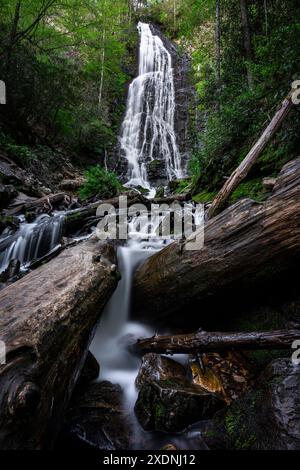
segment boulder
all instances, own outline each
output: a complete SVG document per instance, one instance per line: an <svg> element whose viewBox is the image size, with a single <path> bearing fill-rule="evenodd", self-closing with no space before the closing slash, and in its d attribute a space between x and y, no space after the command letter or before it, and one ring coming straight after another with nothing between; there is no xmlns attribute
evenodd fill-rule
<svg viewBox="0 0 300 470"><path fill-rule="evenodd" d="M167 357L152 353L150 353L143 356L142 361L141 367L138 375L136 379L136 387L140 390L145 383L149 382L165 380L170 379L184 379L186 375L185 369L182 365L175 361Z"/></svg>
<svg viewBox="0 0 300 470"><path fill-rule="evenodd" d="M123 410L123 399L121 387L107 381L103 382L90 384L83 392L75 395L67 412L65 424L58 443L59 447L76 449L80 448L84 449L105 450L111 451L128 449L130 438L130 427Z"/></svg>
<svg viewBox="0 0 300 470"><path fill-rule="evenodd" d="M141 389L135 407L135 412L138 419L143 428L148 431L177 432L182 431L192 424L202 419L212 417L215 412L220 409L223 404L218 395L206 392L204 389L197 385L191 384L185 379L171 379L151 382L146 382Z"/></svg>
<svg viewBox="0 0 300 470"><path fill-rule="evenodd" d="M150 161L148 165L147 166L148 177L149 181L154 182L161 182L165 181L167 177L166 170L166 164L165 160L153 159L155 160Z"/></svg>
<svg viewBox="0 0 300 470"><path fill-rule="evenodd" d="M299 398L300 382L300 365L294 365L290 358L275 359L267 367L252 390L215 416L209 430L203 435L208 446L212 449L248 449L271 450L300 450L300 402Z"/></svg>
<svg viewBox="0 0 300 470"><path fill-rule="evenodd" d="M248 389L251 381L251 374L247 367L245 358L238 352L227 351L229 352L217 353L206 353L201 355L201 365L197 357L191 356L190 359L190 366L194 383L200 386L209 392L218 392L223 397L224 401L228 404L235 400Z"/></svg>
<svg viewBox="0 0 300 470"><path fill-rule="evenodd" d="M58 189L64 192L75 192L83 185L86 180L86 179L82 177L79 177L75 179L68 179L64 180L59 184Z"/></svg>
<svg viewBox="0 0 300 470"><path fill-rule="evenodd" d="M99 376L100 370L100 366L97 360L94 356L89 350L79 379L79 384L80 386L85 385L92 381L97 379Z"/></svg>
<svg viewBox="0 0 300 470"><path fill-rule="evenodd" d="M12 185L6 185L0 184L0 209L7 207L11 200L17 195L17 191L15 189Z"/></svg>

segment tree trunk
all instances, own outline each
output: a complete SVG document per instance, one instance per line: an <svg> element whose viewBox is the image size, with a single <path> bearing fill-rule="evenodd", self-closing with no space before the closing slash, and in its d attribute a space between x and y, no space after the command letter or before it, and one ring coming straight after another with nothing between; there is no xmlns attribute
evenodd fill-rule
<svg viewBox="0 0 300 470"><path fill-rule="evenodd" d="M248 84L249 88L253 88L254 84L254 82L252 72L249 66L249 62L252 61L253 57L252 51L251 36L248 11L247 0L240 0L241 17L243 29L244 31L244 42L245 52L246 58L248 62L247 66L247 76Z"/></svg>
<svg viewBox="0 0 300 470"><path fill-rule="evenodd" d="M268 15L268 7L267 0L264 0L264 6L265 22L265 34L267 37L269 32Z"/></svg>
<svg viewBox="0 0 300 470"><path fill-rule="evenodd" d="M49 263L32 272L14 284L0 291L0 329L1 339L6 347L6 364L0 367L0 449L36 449L51 448L56 436L65 410L85 360L92 334L102 310L117 284L116 276L112 268L115 258L112 248L94 239L66 250Z"/></svg>
<svg viewBox="0 0 300 470"><path fill-rule="evenodd" d="M208 217L210 218L217 214L222 208L231 194L248 174L250 170L256 162L268 144L272 139L292 108L293 106L291 92L283 101L280 108L255 144L245 158L225 183L223 187L217 195L208 211Z"/></svg>
<svg viewBox="0 0 300 470"><path fill-rule="evenodd" d="M291 349L293 343L296 339L300 339L300 330L255 331L251 332L207 332L200 330L194 333L169 336L155 336L151 338L138 340L135 346L136 349L143 354L149 353L166 354L195 354L205 352L215 352L234 349L235 350L284 349Z"/></svg>
<svg viewBox="0 0 300 470"><path fill-rule="evenodd" d="M16 4L13 22L12 25L9 37L9 42L7 47L6 60L6 71L9 72L11 63L11 60L14 42L17 34L19 21L20 19L21 4L21 0L18 0Z"/></svg>
<svg viewBox="0 0 300 470"><path fill-rule="evenodd" d="M5 210L6 215L17 215L26 212L36 211L40 213L46 213L50 214L56 208L63 205L67 208L71 204L72 200L71 196L65 193L56 193L37 199L28 199L21 202L17 200L16 202L10 205L6 211Z"/></svg>
<svg viewBox="0 0 300 470"><path fill-rule="evenodd" d="M105 56L105 38L106 36L105 29L103 26L103 32L102 45L102 49L101 68L100 85L99 87L98 104L100 108L102 103L102 99L104 80L104 74Z"/></svg>
<svg viewBox="0 0 300 470"><path fill-rule="evenodd" d="M188 315L187 303L197 302L197 310L207 299L226 297L229 287L232 294L231 302L238 295L253 297L255 288L262 288L274 275L278 276L295 265L299 261L300 253L300 157L284 166L278 178L271 197L261 205L249 199L239 201L205 224L204 245L202 249L186 250L186 243L175 242L147 260L137 271L134 284L134 314L137 318L149 320L161 318L181 309Z"/></svg>
<svg viewBox="0 0 300 470"><path fill-rule="evenodd" d="M220 4L220 0L216 0L216 30L215 39L216 59L216 71L217 77L218 87L220 86L221 78L221 21Z"/></svg>

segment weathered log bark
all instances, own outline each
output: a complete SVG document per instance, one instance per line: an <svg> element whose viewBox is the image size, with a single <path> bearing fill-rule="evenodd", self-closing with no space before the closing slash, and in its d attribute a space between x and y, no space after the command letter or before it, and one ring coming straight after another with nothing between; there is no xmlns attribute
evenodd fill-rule
<svg viewBox="0 0 300 470"><path fill-rule="evenodd" d="M100 243L96 238L66 250L56 258L0 292L0 338L6 345L6 364L0 367L0 449L39 449L51 447L55 438L64 412L85 360L92 333L103 308L117 284L115 269L111 269L114 262L114 250L107 244Z"/></svg>
<svg viewBox="0 0 300 470"><path fill-rule="evenodd" d="M284 120L292 108L293 107L292 96L291 92L283 101L280 108L255 144L245 158L232 174L227 180L213 201L208 211L208 218L211 218L217 214L222 208L228 199L230 195L248 174L250 170L282 124Z"/></svg>
<svg viewBox="0 0 300 470"><path fill-rule="evenodd" d="M168 354L186 354L206 352L215 352L234 349L243 350L276 349L290 349L294 340L300 339L300 330L255 331L253 332L207 332L200 330L192 334L185 334L169 336L154 336L150 338L138 340L135 346L136 349L143 354L149 353Z"/></svg>
<svg viewBox="0 0 300 470"><path fill-rule="evenodd" d="M200 302L216 296L220 296L230 288L234 296L241 291L243 294L253 296L253 288L260 287L274 275L279 275L296 263L300 256L300 158L285 165L277 180L271 197L263 204L259 204L249 199L239 201L205 224L204 248L193 251L186 250L186 243L175 242L147 260L137 271L134 286L134 313L137 317L152 320L186 308L188 302L196 302L200 309Z"/></svg>
<svg viewBox="0 0 300 470"><path fill-rule="evenodd" d="M191 194L187 193L185 194L181 194L166 196L166 197L150 199L150 203L157 204L169 204L169 205L175 202L182 203L183 203L191 199Z"/></svg>
<svg viewBox="0 0 300 470"><path fill-rule="evenodd" d="M46 213L50 214L56 208L62 205L67 207L71 204L72 200L70 196L65 193L58 193L45 196L39 199L31 199L29 198L23 202L18 201L14 204L10 205L6 212L7 215L15 215L23 213L26 211L37 211L41 213Z"/></svg>

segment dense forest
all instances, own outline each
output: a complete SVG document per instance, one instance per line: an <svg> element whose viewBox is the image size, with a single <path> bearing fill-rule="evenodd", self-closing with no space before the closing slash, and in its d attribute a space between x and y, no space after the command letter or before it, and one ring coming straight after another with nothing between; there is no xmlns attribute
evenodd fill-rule
<svg viewBox="0 0 300 470"><path fill-rule="evenodd" d="M300 0L9 0L0 1L0 450L30 449L114 451L123 450L300 450L299 366L300 306L298 274L300 255Z"/></svg>
<svg viewBox="0 0 300 470"><path fill-rule="evenodd" d="M78 1L25 1L1 2L1 62L0 75L7 85L7 107L1 107L1 148L25 167L35 159L60 158L59 150L71 154L74 162L82 168L97 163L103 164L114 151L125 106L127 84L136 73L137 19L142 18L158 25L191 59L190 79L197 93L196 106L190 106L193 146L188 173L193 178L193 191L200 201L209 200L231 172L247 153L299 74L298 52L300 8L298 0L274 1L241 1L181 0L137 2L124 0ZM242 184L233 197L249 194L253 197L261 197L261 177L277 174L283 163L297 154L299 146L299 109L295 109L269 147L265 151L249 176L249 181Z"/></svg>

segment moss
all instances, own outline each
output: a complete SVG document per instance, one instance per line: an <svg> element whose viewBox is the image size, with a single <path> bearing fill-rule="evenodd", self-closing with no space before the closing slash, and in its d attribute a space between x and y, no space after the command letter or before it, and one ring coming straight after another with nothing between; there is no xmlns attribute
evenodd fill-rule
<svg viewBox="0 0 300 470"><path fill-rule="evenodd" d="M262 180L259 178L257 178L252 180L241 183L235 190L232 194L230 198L230 202L233 203L242 198L251 198L257 202L261 202L265 200L268 194L264 189L262 184Z"/></svg>
<svg viewBox="0 0 300 470"><path fill-rule="evenodd" d="M215 192L201 192L192 197L192 200L197 203L202 203L211 202L214 198L217 193Z"/></svg>
<svg viewBox="0 0 300 470"><path fill-rule="evenodd" d="M286 322L282 313L274 308L261 306L256 312L244 317L240 317L234 321L234 328L238 331L267 331L284 329ZM248 356L258 370L262 369L270 362L274 359L285 356L286 354L289 355L289 351L275 350L258 350L254 351L249 351Z"/></svg>
<svg viewBox="0 0 300 470"><path fill-rule="evenodd" d="M163 420L166 412L166 408L165 407L161 402L158 402L155 404L154 417L156 424Z"/></svg>
<svg viewBox="0 0 300 470"><path fill-rule="evenodd" d="M228 410L228 411L225 417L225 430L227 435L227 439L230 444L230 447L239 450L248 450L253 448L256 442L256 435L251 431L250 424L247 422L245 413L243 407L236 403ZM252 401L253 412L256 405L256 401Z"/></svg>

